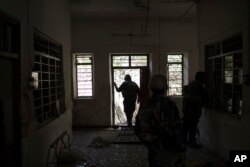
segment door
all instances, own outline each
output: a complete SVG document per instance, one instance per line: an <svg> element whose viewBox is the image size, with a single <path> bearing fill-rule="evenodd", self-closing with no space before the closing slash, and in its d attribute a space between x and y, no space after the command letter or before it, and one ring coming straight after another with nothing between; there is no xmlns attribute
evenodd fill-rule
<svg viewBox="0 0 250 167"><path fill-rule="evenodd" d="M117 92L114 87L113 93L114 91L114 124L120 126L125 126L126 124L126 117L124 112L123 103L123 99L122 94L121 92ZM119 87L122 83L124 80L124 76L127 74L129 74L134 82L140 87L140 69L114 69L113 72L114 77L114 81L118 86ZM137 114L140 104L136 103L136 108L134 114L135 115ZM132 123L134 123L134 117L133 115Z"/></svg>
<svg viewBox="0 0 250 167"><path fill-rule="evenodd" d="M112 60L112 83L116 83L118 87L124 82L124 75L129 74L134 82L138 83L137 84L140 88L141 98L142 96L141 101L140 103L136 103L136 107L135 111L133 115L132 123L134 126L135 120L135 116L136 116L139 109L140 105L144 103L148 96L148 55L126 54L124 55L113 55L111 56ZM112 117L113 119L112 124L115 126L126 126L127 122L126 117L124 112L123 101L122 93L116 91L113 85L112 86L112 90L113 94L112 99L113 104L112 109ZM116 63L116 60L120 60ZM132 63L134 62L135 59L136 63Z"/></svg>
<svg viewBox="0 0 250 167"><path fill-rule="evenodd" d="M0 90L0 99L1 131L1 152L3 149L4 157L4 163L7 164L11 165L18 164L20 156L19 156L21 144L20 141L20 133L19 100L19 85L17 85L18 80L17 82L16 80L18 79L17 74L15 68L16 61L15 59L11 59L5 58L0 57L0 79L1 83Z"/></svg>
<svg viewBox="0 0 250 167"><path fill-rule="evenodd" d="M21 166L21 137L20 114L20 61L19 57L20 53L20 23L13 20L4 14L0 13L0 82L0 122L1 130L0 143L1 157L0 162L6 166Z"/></svg>

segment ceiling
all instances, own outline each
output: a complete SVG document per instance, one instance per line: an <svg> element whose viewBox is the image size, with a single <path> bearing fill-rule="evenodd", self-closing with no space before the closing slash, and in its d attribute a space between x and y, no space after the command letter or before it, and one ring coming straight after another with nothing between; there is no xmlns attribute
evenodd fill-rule
<svg viewBox="0 0 250 167"><path fill-rule="evenodd" d="M148 16L148 18L157 18L173 20L182 19L192 19L196 17L196 8L198 0L71 0L71 7L72 17L85 18L144 18Z"/></svg>

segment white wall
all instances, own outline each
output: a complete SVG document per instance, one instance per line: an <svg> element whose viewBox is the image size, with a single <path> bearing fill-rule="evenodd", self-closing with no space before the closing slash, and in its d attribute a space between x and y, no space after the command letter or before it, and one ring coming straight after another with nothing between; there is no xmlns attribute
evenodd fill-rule
<svg viewBox="0 0 250 167"><path fill-rule="evenodd" d="M223 39L231 35L239 32L243 33L243 60L244 64L243 67L244 74L249 74L249 58L248 51L249 47L248 40L248 24L249 20L248 15L248 0L241 0L237 1L231 0L204 0L200 2L198 11L199 21L198 25L199 29L199 40L201 60L201 66L204 67L204 45L218 40ZM206 146L223 158L228 159L230 150L250 150L250 135L249 131L250 121L249 104L247 104L249 100L250 96L250 90L249 86L243 85L243 112L240 120L228 115L218 112L209 110L205 110L201 119L200 123L201 139L204 145Z"/></svg>
<svg viewBox="0 0 250 167"><path fill-rule="evenodd" d="M22 74L21 79L21 103L22 143L22 164L26 167L44 167L46 163L49 146L63 131L68 131L71 135L72 117L71 77L71 52L71 26L70 5L68 0L0 0L0 10L4 13L15 18L21 22L21 69ZM62 114L59 118L47 124L40 128L38 128L33 107L33 99L32 90L28 88L28 83L32 68L33 52L33 29L34 27L38 29L63 45L64 69L65 90L66 112Z"/></svg>
<svg viewBox="0 0 250 167"><path fill-rule="evenodd" d="M141 26L145 24L145 19L90 19L72 18L72 53L94 53L94 63L95 97L92 99L82 99L74 100L73 123L74 126L111 126L111 95L110 91L111 87L110 78L110 53L150 53L151 55L152 64L151 75L158 73L162 73L165 74L166 70L165 64L166 60L165 55L170 52L178 52L185 53L188 55L190 63L189 68L189 76L191 80L195 73L199 68L199 63L196 21L169 21L156 19L152 20L149 20L148 31L149 36L143 37L113 36L110 34L115 33L141 33Z"/></svg>

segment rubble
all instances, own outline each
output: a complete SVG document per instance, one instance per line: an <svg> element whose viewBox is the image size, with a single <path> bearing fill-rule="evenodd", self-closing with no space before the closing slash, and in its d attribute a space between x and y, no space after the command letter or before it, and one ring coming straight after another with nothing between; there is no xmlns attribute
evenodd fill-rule
<svg viewBox="0 0 250 167"><path fill-rule="evenodd" d="M102 137L98 136L94 138L89 145L89 147L100 148L102 148L107 147L111 145L111 142L108 141L103 139Z"/></svg>

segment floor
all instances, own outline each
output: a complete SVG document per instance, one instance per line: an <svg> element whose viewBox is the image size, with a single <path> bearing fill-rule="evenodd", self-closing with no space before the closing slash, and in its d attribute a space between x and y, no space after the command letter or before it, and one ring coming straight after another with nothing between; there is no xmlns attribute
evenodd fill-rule
<svg viewBox="0 0 250 167"><path fill-rule="evenodd" d="M147 156L147 151L146 147L140 144L131 142L125 144L121 143L115 143L117 137L122 128L115 129L111 128L87 128L89 129L73 130L73 136L71 150L71 157L66 156L62 157L62 162L60 166L67 167L71 166L78 167L148 167ZM210 167L220 167L224 166L224 162L211 153L204 147L200 149L194 149L188 148L186 154L187 160L186 167L199 167L203 166ZM71 160L74 156L73 161ZM74 164L71 163L74 161Z"/></svg>

